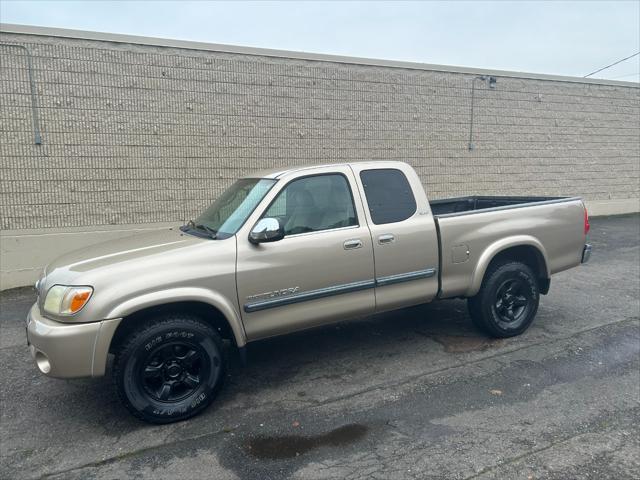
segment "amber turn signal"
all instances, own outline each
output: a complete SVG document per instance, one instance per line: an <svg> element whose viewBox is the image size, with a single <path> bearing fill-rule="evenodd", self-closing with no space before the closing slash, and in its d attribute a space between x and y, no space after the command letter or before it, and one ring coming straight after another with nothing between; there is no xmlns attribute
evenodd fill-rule
<svg viewBox="0 0 640 480"><path fill-rule="evenodd" d="M70 296L68 312L72 314L82 309L87 302L91 294L91 290L86 289L81 291L74 291L70 292Z"/></svg>

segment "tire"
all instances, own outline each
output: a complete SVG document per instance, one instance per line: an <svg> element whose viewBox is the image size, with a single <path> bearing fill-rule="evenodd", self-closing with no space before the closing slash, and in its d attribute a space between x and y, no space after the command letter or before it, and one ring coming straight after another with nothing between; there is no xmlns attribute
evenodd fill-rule
<svg viewBox="0 0 640 480"><path fill-rule="evenodd" d="M487 271L483 280L481 288L477 295L468 299L468 307L469 313L475 325L484 332L494 337L505 338L521 334L530 326L534 319L538 308L540 295L537 279L530 267L520 262L510 261L491 265Z"/></svg>
<svg viewBox="0 0 640 480"><path fill-rule="evenodd" d="M132 333L116 355L113 370L113 378L119 398L126 408L136 417L149 423L162 424L184 420L198 414L212 402L220 389L224 380L226 363L223 353L222 341L217 331L194 316L183 314L168 314L143 325Z"/></svg>

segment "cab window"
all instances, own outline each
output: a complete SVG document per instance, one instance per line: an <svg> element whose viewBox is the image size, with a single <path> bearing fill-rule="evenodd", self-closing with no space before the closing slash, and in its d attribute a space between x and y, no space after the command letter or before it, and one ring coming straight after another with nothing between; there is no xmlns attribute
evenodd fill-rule
<svg viewBox="0 0 640 480"><path fill-rule="evenodd" d="M369 210L373 223L377 225L399 222L408 219L416 212L417 206L411 187L404 173L396 169L372 169L361 171L360 177L362 181Z"/></svg>
<svg viewBox="0 0 640 480"><path fill-rule="evenodd" d="M285 236L290 235L348 227L358 225L351 190L345 177L340 174L327 174L300 178L289 183L279 194L262 217L278 218L284 227Z"/></svg>

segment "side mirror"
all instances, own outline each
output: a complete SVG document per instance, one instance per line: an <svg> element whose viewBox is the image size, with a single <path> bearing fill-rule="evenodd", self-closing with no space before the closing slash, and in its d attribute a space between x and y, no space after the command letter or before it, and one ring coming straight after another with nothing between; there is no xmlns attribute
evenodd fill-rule
<svg viewBox="0 0 640 480"><path fill-rule="evenodd" d="M278 241L284 238L284 229L279 220L275 218L263 218L258 221L249 234L249 241L253 244Z"/></svg>

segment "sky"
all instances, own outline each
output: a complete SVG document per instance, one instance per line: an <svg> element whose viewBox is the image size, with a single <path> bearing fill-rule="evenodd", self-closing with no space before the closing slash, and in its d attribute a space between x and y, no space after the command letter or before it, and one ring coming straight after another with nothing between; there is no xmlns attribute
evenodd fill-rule
<svg viewBox="0 0 640 480"><path fill-rule="evenodd" d="M582 76L640 51L640 0L618 1L469 1L377 2L325 1L252 2L174 1L68 1L46 0L36 1L0 0L0 22L76 29L309 52L547 74ZM598 74L592 77L640 82L640 54Z"/></svg>

